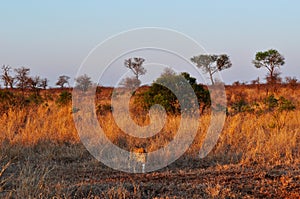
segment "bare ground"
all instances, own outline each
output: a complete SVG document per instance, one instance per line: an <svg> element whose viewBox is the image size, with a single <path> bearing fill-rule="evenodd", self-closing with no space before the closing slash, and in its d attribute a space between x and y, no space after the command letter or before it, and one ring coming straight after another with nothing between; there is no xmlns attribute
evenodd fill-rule
<svg viewBox="0 0 300 199"><path fill-rule="evenodd" d="M143 174L130 174L113 170L100 163L92 157L80 146L74 146L73 145L53 148L42 147L36 148L16 148L5 149L1 164L1 167L3 171L0 175L0 197L3 198L300 198L300 165L295 164L270 166L267 165L253 164L244 165L240 163L229 163L218 161L217 157L208 157L204 159L181 158L166 168L155 172Z"/></svg>

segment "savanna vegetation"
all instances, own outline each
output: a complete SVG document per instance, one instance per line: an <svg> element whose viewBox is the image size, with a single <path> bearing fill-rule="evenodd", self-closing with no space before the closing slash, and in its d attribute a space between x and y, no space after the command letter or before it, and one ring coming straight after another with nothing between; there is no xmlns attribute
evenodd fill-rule
<svg viewBox="0 0 300 199"><path fill-rule="evenodd" d="M238 82L225 86L227 101L225 125L216 145L206 158L200 159L199 153L209 125L211 116L211 102L207 86L196 83L196 80L187 73L176 74L168 70L151 85L139 87L133 94L130 101L130 117L141 126L149 124L148 110L153 104L160 103L167 112L167 122L159 133L147 139L139 139L128 135L119 128L112 115L114 108L111 104L111 95L121 95L125 88L116 89L98 86L96 90L95 105L97 118L107 137L116 145L129 151L136 146L143 146L146 151L154 151L165 146L172 140L178 129L181 109L174 95L159 83L179 83L184 78L195 91L201 111L200 125L193 143L182 157L167 167L155 172L138 174L129 174L113 170L99 162L85 149L78 136L72 116L82 110L72 105L72 88L65 88L70 78L64 75L58 78L57 89L46 89L48 80L37 77L29 78L29 70L23 67L15 71L18 78L12 76L10 67L4 65L2 78L5 83L0 92L0 198L7 198L286 198L300 198L300 127L299 123L300 107L300 90L296 78L287 77L283 82L277 69L284 64L282 56L277 59L278 52L272 51L266 53L257 53L254 63L257 68L266 67L269 72L263 84L259 79L247 84ZM226 69L232 65L227 55L207 57L202 62L200 55L192 60L209 73L213 84L218 84L213 78L214 71ZM141 69L144 59L125 60L125 66L132 70L135 76L122 82L132 89L140 85L139 76L147 72ZM86 92L93 84L90 78L86 75L77 78L77 89ZM130 119L125 113L123 119L124 124Z"/></svg>

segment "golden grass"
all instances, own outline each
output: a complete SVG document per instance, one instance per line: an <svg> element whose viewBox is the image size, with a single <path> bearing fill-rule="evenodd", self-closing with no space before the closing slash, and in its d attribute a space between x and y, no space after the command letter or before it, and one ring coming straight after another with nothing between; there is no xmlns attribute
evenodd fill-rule
<svg viewBox="0 0 300 199"><path fill-rule="evenodd" d="M87 164L83 164L80 160L85 160L89 155L82 145L74 124L72 113L72 105L58 106L53 100L37 106L31 106L20 109L9 109L6 114L0 115L0 145L1 151L0 155L0 197L4 196L8 198L13 197L50 197L65 198L73 194L72 190L63 179L58 183L50 179L48 174L56 168L55 163L48 164L52 161L61 162L70 162L79 165L85 171L91 167L95 168L98 163L94 160L89 159ZM216 145L206 159L222 166L221 170L226 169L226 165L237 164L243 166L263 166L290 165L300 165L300 112L299 103L300 91L282 87L275 95L276 97L283 96L293 101L297 107L294 111L251 113L247 112L227 115L222 132ZM109 139L114 143L124 149L131 151L135 147L145 147L147 152L155 151L168 145L172 141L178 130L180 122L180 116L168 116L164 127L161 132L150 138L144 139L135 138L127 135L117 126L111 113L97 115L100 125ZM184 127L185 135L189 137L189 125L199 122L199 128L194 141L185 154L185 157L198 158L197 161L202 162L198 155L209 125L211 115L207 112L196 122L193 118ZM229 87L226 92L229 106L243 95L248 102L256 101L261 104L266 95L266 91L262 87L258 93L257 88ZM134 185L134 193L129 193L126 182L117 186L108 187L108 191L98 194L107 198L123 198L129 196L141 197L139 185ZM218 197L224 195L234 195L233 191L223 185L216 183L203 186L204 192L210 197ZM141 117L132 112L133 120L142 125L149 125L149 116ZM284 191L293 178L282 176L278 182ZM100 96L97 104L109 104L106 96ZM129 121L128 115L122 115L124 125ZM177 152L174 147L167 155ZM93 195L89 195L89 187L86 195L92 199ZM85 186L82 179L81 188ZM35 161L45 161L43 164ZM131 127L127 126L129 132ZM5 195L1 195L2 190Z"/></svg>
<svg viewBox="0 0 300 199"><path fill-rule="evenodd" d="M249 113L242 113L227 116L225 124L217 145L214 149L212 153L217 154L222 154L226 156L241 156L240 162L247 163L255 162L260 163L290 163L299 161L299 154L300 130L299 119L300 111L298 107L295 111L283 112L266 112L261 114ZM0 143L6 142L15 145L35 145L41 142L48 141L59 143L81 143L73 121L71 104L66 106L59 106L53 102L48 102L44 104L34 107L29 107L21 109L11 109L0 117ZM110 140L121 147L129 151L133 147L145 145L147 151L154 151L167 145L173 138L178 130L180 122L180 116L168 116L167 121L162 131L150 138L144 139L135 138L127 135L116 124L112 115L108 113L104 115L98 115L99 123ZM201 146L210 122L210 114L201 115L198 132L193 144L189 149L187 153L196 155ZM241 91L239 87L227 88L229 103L243 92L243 95L249 100L253 100L264 96L265 92L261 91L260 95L253 95L257 88L248 88L248 90ZM279 96L287 92L292 93L288 97L295 100L299 96L299 92L292 92L287 88L283 88L275 95ZM149 125L149 116L142 120L140 116L136 115L133 119L141 125ZM124 114L122 122L126 125L131 118ZM191 120L184 130L189 137L189 125L196 122ZM130 126L126 126L126 131L131 132ZM99 103L107 103L106 98L104 101ZM298 106L299 101L295 101Z"/></svg>

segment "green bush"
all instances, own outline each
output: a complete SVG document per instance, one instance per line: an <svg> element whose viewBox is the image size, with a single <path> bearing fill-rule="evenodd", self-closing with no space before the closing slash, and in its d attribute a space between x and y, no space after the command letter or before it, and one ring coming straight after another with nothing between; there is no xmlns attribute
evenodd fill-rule
<svg viewBox="0 0 300 199"><path fill-rule="evenodd" d="M277 106L278 108L278 98L277 100L273 94L269 96L265 99L265 104L266 104L269 110L274 110Z"/></svg>
<svg viewBox="0 0 300 199"><path fill-rule="evenodd" d="M25 103L28 105L32 103L35 104L39 104L43 103L44 100L43 99L41 95L35 93L30 95L25 99Z"/></svg>
<svg viewBox="0 0 300 199"><path fill-rule="evenodd" d="M177 98L173 92L163 85L170 87L175 89L175 93L180 94L184 100L181 102L183 106L188 108L189 110L182 110L184 111L188 111L196 107L196 105L201 105L205 108L210 106L210 96L208 91L203 86L196 83L196 79L192 77L187 73L181 73L180 75L172 74L166 74L159 77L151 86L149 90L139 95L136 99L136 104L141 104L144 109L147 110L152 106L156 104L162 105L165 109L167 113L172 114L181 114L181 107L179 102ZM194 102L191 94L185 92L187 88L187 81L193 89L198 101Z"/></svg>
<svg viewBox="0 0 300 199"><path fill-rule="evenodd" d="M268 107L268 110L271 111L275 110L276 109L280 111L290 111L295 109L296 107L293 103L293 102L287 99L282 96L279 97L279 99L275 98L275 97L273 94L271 95L265 99L265 103Z"/></svg>
<svg viewBox="0 0 300 199"><path fill-rule="evenodd" d="M279 110L282 111L286 110L287 111L295 110L296 108L296 107L293 103L293 102L287 99L285 99L285 98L281 96L279 99Z"/></svg>
<svg viewBox="0 0 300 199"><path fill-rule="evenodd" d="M246 111L248 106L249 106L247 102L243 99L241 99L238 101L233 103L232 106L233 110L236 112L244 112Z"/></svg>
<svg viewBox="0 0 300 199"><path fill-rule="evenodd" d="M64 92L60 93L59 97L56 102L56 103L62 106L65 105L69 104L72 100L72 95L71 93L67 91L62 91Z"/></svg>

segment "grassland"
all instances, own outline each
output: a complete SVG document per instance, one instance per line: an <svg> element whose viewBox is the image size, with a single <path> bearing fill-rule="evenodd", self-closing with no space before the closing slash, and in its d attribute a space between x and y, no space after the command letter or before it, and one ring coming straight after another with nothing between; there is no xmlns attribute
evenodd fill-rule
<svg viewBox="0 0 300 199"><path fill-rule="evenodd" d="M210 121L210 111L205 112L200 119L200 127L194 141L186 153L179 159L167 167L155 172L140 174L130 174L112 170L91 156L82 144L77 133L73 120L74 108L71 103L58 104L57 100L62 90L46 90L39 92L43 100L37 104L30 104L26 106L6 106L2 111L0 117L0 198L7 198L300 198L300 193L300 93L299 86L293 87L286 85L279 85L275 88L264 85L226 86L228 113L224 127L217 144L207 157L200 159L198 154ZM132 147L142 144L140 140L130 137L120 130L114 121L110 109L111 88L102 88L96 97L97 117L108 138L114 143L122 148L130 151ZM150 139L144 140L147 151L153 151L167 145L176 132L181 116L169 115L162 132ZM272 93L275 99L282 97L297 107L293 110L270 106L267 102ZM141 117L138 113L138 107L132 107L132 118L141 125L146 125L149 121L147 116ZM124 114L124 123L129 118ZM21 93L18 91L10 91L14 93ZM142 88L140 92L148 88Z"/></svg>

